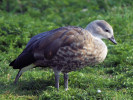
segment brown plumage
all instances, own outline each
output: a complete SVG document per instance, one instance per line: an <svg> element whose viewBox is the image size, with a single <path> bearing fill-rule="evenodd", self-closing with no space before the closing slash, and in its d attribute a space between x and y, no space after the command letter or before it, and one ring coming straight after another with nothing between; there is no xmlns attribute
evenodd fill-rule
<svg viewBox="0 0 133 100"><path fill-rule="evenodd" d="M16 83L19 78L24 71L31 68L40 66L43 67L49 67L53 69L55 73L56 88L59 89L59 73L62 72L64 73L64 79L66 91L68 88L68 77L67 73L76 70L85 66L94 65L103 61L105 58L107 54L107 48L105 44L101 39L102 38L107 38L111 40L112 42L116 43L113 37L113 31L111 26L106 22L102 20L97 20L87 25L89 26L85 29L78 27L70 26L66 27L62 27L57 29L42 33L39 34L31 38L23 52L19 55L17 59L10 63L10 66L13 66L14 69L20 69L20 70L16 77L15 82Z"/></svg>

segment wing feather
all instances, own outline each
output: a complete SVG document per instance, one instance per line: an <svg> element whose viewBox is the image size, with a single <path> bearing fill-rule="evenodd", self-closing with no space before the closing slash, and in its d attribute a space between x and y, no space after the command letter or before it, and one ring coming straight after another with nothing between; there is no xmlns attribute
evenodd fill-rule
<svg viewBox="0 0 133 100"><path fill-rule="evenodd" d="M44 57L49 60L53 58L56 54L60 47L68 46L72 46L70 45L74 43L76 44L77 43L81 48L83 45L84 37L82 33L81 35L81 32L82 28L76 27L64 27L66 28L62 28L57 31L50 36L50 37L48 36L44 38L42 38L39 40L37 44L36 43L33 49L35 58L38 59L44 59Z"/></svg>
<svg viewBox="0 0 133 100"><path fill-rule="evenodd" d="M70 46L73 48L75 48L76 45L76 48L83 48L85 38L83 29L79 27L76 27L71 26L67 27L63 27L53 30L47 32L41 33L31 38L31 39L26 46L26 47L22 53L12 62L9 64L12 66L14 66L14 68L19 68L19 69L31 64L32 63L37 60L46 58L47 59L49 60L53 58L56 54L60 47L69 46ZM74 47L73 45L74 43ZM20 67L17 67L18 66Z"/></svg>

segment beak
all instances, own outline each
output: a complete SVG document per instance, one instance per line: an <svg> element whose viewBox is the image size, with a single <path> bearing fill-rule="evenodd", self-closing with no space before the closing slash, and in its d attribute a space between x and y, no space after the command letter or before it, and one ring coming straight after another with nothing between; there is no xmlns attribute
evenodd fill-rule
<svg viewBox="0 0 133 100"><path fill-rule="evenodd" d="M114 38L114 36L110 37L112 38L108 38L109 40L115 44L117 44L117 43Z"/></svg>

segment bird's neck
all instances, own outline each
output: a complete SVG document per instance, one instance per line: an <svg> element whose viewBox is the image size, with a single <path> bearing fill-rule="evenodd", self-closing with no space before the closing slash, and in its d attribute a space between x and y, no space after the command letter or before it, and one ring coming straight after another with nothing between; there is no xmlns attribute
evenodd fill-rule
<svg viewBox="0 0 133 100"><path fill-rule="evenodd" d="M95 30L91 25L87 25L87 27L85 28L88 32L89 30L89 34L90 33L95 37L99 39L103 39L103 37L98 34L96 34L94 30Z"/></svg>

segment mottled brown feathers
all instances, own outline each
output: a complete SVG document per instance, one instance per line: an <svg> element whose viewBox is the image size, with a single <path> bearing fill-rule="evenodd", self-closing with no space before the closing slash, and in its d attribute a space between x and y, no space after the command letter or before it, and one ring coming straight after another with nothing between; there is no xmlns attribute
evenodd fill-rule
<svg viewBox="0 0 133 100"><path fill-rule="evenodd" d="M62 28L51 35L44 38L41 38L38 42L40 43L36 43L38 44L37 46L39 47L36 47L36 45L34 46L33 50L35 50L34 53L36 59L36 54L37 53L41 53L38 55L44 55L45 58L49 60L53 58L57 52L59 48L66 46L70 46L74 43L75 43L80 47L81 47L83 46L79 45L78 44L82 43L83 39L84 38L80 35L81 31L81 28L67 27L63 27L65 28ZM37 57L37 58L41 58L39 57ZM79 30L80 28L80 32Z"/></svg>

